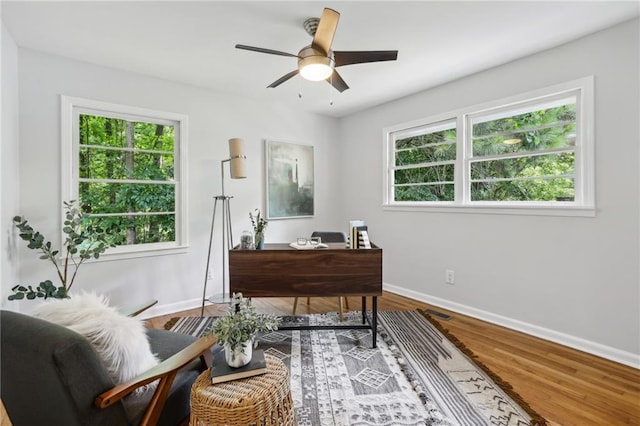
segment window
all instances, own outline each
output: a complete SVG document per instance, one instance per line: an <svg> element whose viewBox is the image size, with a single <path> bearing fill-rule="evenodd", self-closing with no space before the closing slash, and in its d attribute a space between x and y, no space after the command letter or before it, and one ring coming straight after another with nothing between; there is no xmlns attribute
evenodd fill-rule
<svg viewBox="0 0 640 426"><path fill-rule="evenodd" d="M469 161L470 179L470 201L575 201L576 94L565 98L552 99L544 103L535 102L521 107L518 111L508 107L505 111L493 111L468 116L470 133L471 153Z"/></svg>
<svg viewBox="0 0 640 426"><path fill-rule="evenodd" d="M455 120L450 120L439 123L435 123L395 134L394 159L394 193L396 201L454 201L454 172L456 160L456 147L457 133Z"/></svg>
<svg viewBox="0 0 640 426"><path fill-rule="evenodd" d="M582 215L594 215L592 128L593 124L592 77L508 99L466 109L442 116L385 129L386 156L385 207L390 208L410 208L447 209L509 213L527 213Z"/></svg>
<svg viewBox="0 0 640 426"><path fill-rule="evenodd" d="M77 200L81 210L89 219L89 224L98 224L105 228L118 230L116 238L117 247L110 249L105 255L127 253L148 254L152 251L178 249L186 247L185 217L186 189L184 166L187 117L176 114L155 111L62 96L63 196L64 200Z"/></svg>

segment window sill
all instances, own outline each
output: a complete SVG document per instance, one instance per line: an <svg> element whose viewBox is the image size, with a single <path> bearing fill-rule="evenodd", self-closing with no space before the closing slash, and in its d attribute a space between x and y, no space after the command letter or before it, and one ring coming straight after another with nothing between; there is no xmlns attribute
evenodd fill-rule
<svg viewBox="0 0 640 426"><path fill-rule="evenodd" d="M506 206L484 205L456 205L452 204L440 205L410 204L402 204L385 204L382 206L384 211L400 211L415 212L438 213L459 213L482 214L520 215L537 216L554 216L577 217L596 217L596 207L556 205L518 205L514 204Z"/></svg>

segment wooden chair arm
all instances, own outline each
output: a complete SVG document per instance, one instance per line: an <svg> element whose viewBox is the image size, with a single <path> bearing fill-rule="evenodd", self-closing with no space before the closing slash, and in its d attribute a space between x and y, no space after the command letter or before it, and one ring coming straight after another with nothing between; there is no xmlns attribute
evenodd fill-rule
<svg viewBox="0 0 640 426"><path fill-rule="evenodd" d="M133 317L138 315L158 303L158 301L156 300L150 300L140 305L133 307L120 310L121 313L126 316Z"/></svg>
<svg viewBox="0 0 640 426"><path fill-rule="evenodd" d="M187 347L130 381L120 384L101 394L94 401L97 407L105 408L117 402L139 388L156 380L160 379L156 389L141 424L155 424L159 417L169 392L172 383L178 371L200 356L206 367L210 367L212 362L212 354L209 349L217 342L215 336L210 335L201 338Z"/></svg>

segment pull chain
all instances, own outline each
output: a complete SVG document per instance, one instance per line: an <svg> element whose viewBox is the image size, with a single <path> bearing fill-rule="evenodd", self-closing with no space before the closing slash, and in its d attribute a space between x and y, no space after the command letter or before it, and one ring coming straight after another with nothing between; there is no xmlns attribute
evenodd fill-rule
<svg viewBox="0 0 640 426"><path fill-rule="evenodd" d="M333 106L333 100L332 96L333 92L332 93L333 85L333 72L329 78L330 85L329 86L329 105L332 106Z"/></svg>

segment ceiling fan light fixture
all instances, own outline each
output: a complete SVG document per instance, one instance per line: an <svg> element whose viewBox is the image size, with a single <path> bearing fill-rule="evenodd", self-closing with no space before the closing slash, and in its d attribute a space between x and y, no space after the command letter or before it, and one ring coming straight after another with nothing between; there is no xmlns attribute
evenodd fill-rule
<svg viewBox="0 0 640 426"><path fill-rule="evenodd" d="M275 88L299 74L306 80L317 82L324 80L341 93L350 88L337 71L337 67L347 65L396 60L398 52L389 50L369 51L333 51L332 46L340 15L337 11L325 7L320 18L309 18L304 23L304 29L313 39L311 43L300 50L297 55L281 51L246 45L236 44L235 48L274 55L298 58L298 65L296 69L284 75L269 85L268 88Z"/></svg>
<svg viewBox="0 0 640 426"><path fill-rule="evenodd" d="M323 56L317 56L310 56L300 59L298 65L301 76L307 80L312 81L320 81L325 80L330 77L333 72L334 61L331 58Z"/></svg>

